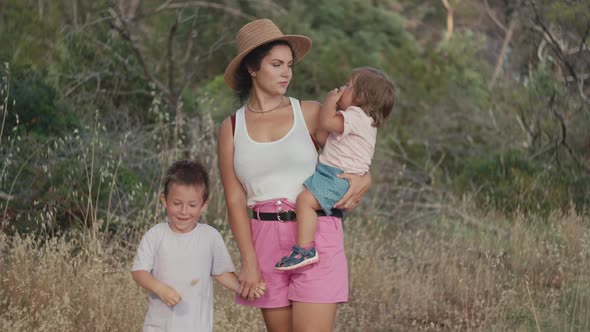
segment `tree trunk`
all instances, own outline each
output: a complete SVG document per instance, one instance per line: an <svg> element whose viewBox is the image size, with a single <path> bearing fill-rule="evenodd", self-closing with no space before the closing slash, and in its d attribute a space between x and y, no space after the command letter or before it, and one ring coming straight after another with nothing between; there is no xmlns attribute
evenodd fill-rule
<svg viewBox="0 0 590 332"><path fill-rule="evenodd" d="M493 88L501 71L505 56L507 50L518 21L518 9L520 5L521 0L517 0L515 6L515 10L511 17L509 25L507 29L499 55L498 55L493 75L488 85L489 89Z"/></svg>
<svg viewBox="0 0 590 332"><path fill-rule="evenodd" d="M452 37L454 28L454 11L448 0L441 0L447 11L446 30L444 37L444 41L448 41Z"/></svg>

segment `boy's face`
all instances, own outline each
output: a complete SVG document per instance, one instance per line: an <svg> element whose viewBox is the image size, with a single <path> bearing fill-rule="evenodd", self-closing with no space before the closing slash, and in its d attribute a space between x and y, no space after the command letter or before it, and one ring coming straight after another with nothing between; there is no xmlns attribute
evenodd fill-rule
<svg viewBox="0 0 590 332"><path fill-rule="evenodd" d="M196 226L200 216L206 208L208 202L203 201L203 187L189 186L172 183L168 189L168 194L166 198L162 193L161 199L166 209L170 228L177 233L187 233L194 229Z"/></svg>
<svg viewBox="0 0 590 332"><path fill-rule="evenodd" d="M346 84L342 87L343 91L342 95L337 103L338 109L342 110L346 110L348 107L353 106L354 88L353 83L354 85L353 78L354 77L349 77Z"/></svg>

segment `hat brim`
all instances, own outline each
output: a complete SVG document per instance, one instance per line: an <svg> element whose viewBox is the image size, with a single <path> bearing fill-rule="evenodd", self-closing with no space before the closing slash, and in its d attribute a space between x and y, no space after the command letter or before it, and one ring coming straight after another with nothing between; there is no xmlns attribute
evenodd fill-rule
<svg viewBox="0 0 590 332"><path fill-rule="evenodd" d="M267 43L279 40L283 40L289 43L295 55L295 63L301 61L311 48L312 42L310 38L300 35L283 35L278 37L269 39L257 44L251 46L237 55L229 64L226 68L224 75L224 80L227 85L235 91L237 88L237 82L235 74L243 59L246 56L253 50L258 47Z"/></svg>

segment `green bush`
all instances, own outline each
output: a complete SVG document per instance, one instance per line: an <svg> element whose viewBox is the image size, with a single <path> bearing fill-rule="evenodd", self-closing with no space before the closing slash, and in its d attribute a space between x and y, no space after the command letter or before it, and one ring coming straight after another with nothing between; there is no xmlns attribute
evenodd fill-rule
<svg viewBox="0 0 590 332"><path fill-rule="evenodd" d="M587 209L590 205L590 177L581 175L573 169L547 167L543 164L527 159L523 152L514 150L487 160L479 159L471 159L466 162L463 169L454 180L454 189L459 194L469 192L474 193L478 203L486 208L493 208L512 213L516 211L546 216L553 210L567 210L572 203L578 213L588 213Z"/></svg>
<svg viewBox="0 0 590 332"><path fill-rule="evenodd" d="M35 70L27 66L18 66L11 68L9 99L8 100L8 110L5 127L9 128L13 128L17 126L17 121L19 127L33 134L41 136L47 136L73 130L78 124L77 118L75 112L65 103L61 101L56 89L47 83L47 74L43 71ZM7 78L0 78L0 85L5 85Z"/></svg>

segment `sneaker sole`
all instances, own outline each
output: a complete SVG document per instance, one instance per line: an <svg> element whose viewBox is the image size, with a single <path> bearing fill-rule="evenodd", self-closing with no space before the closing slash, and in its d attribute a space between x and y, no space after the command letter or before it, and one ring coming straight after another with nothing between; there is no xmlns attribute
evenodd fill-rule
<svg viewBox="0 0 590 332"><path fill-rule="evenodd" d="M316 250L316 255L312 258L305 260L300 263L291 266L285 267L275 267L276 270L283 271L287 271L296 269L312 264L317 263L319 260L319 254Z"/></svg>

